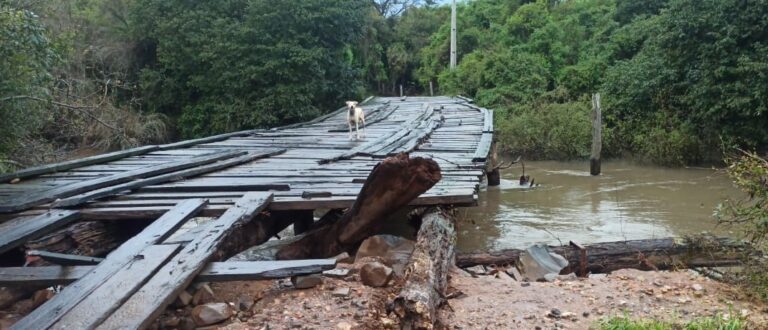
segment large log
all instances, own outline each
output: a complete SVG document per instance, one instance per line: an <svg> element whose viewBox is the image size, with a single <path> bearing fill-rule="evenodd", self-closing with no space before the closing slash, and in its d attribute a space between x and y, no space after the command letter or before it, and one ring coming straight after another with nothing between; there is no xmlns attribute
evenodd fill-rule
<svg viewBox="0 0 768 330"><path fill-rule="evenodd" d="M350 250L380 228L384 219L408 204L414 199L434 186L441 178L440 166L433 160L419 157L411 158L406 154L401 154L388 158L376 165L369 175L352 207L340 220L308 232L304 237L281 249L277 254L277 258L283 260L296 259L327 258Z"/></svg>
<svg viewBox="0 0 768 330"><path fill-rule="evenodd" d="M725 266L739 265L743 260L744 255L753 251L748 244L727 238L719 238L705 236L683 239L667 238L598 243L583 246L587 253L587 260L586 271L593 273L605 273L621 269L630 268L644 270L666 270L682 268ZM461 254L457 255L457 267L469 267L477 265L512 265L516 263L522 250L511 249L493 252ZM563 256L569 261L569 266L562 270L562 274L578 271L581 267L579 250L569 246L549 246L550 250Z"/></svg>
<svg viewBox="0 0 768 330"><path fill-rule="evenodd" d="M414 250L405 273L406 281L401 292L395 299L393 303L393 310L400 320L401 328L406 329L433 329L437 317L437 308L443 303L448 283L447 275L450 268L454 264L456 239L455 220L451 215L444 211L437 209L430 209L423 218Z"/></svg>

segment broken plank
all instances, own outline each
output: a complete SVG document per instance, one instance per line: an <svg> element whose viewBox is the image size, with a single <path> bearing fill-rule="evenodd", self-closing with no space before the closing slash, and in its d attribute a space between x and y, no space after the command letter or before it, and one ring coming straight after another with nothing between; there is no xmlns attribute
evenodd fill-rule
<svg viewBox="0 0 768 330"><path fill-rule="evenodd" d="M44 329L48 328L78 303L86 297L105 281L121 269L143 250L147 247L162 241L175 231L187 220L194 216L206 203L200 199L190 199L180 203L168 211L138 234L121 245L107 256L107 258L84 277L72 284L64 288L61 292L29 314L11 327L11 329Z"/></svg>
<svg viewBox="0 0 768 330"><path fill-rule="evenodd" d="M27 286L38 286L45 287L57 285L65 285L76 281L92 271L96 266L44 266L42 267L6 267L0 268L0 286L18 287Z"/></svg>
<svg viewBox="0 0 768 330"><path fill-rule="evenodd" d="M251 193L246 194L231 208L226 211L220 218L207 224L206 230L160 269L154 277L150 280L107 319L97 329L126 329L145 328L175 299L179 292L185 289L200 272L217 249L231 233L239 227L252 220L258 213L267 208L273 197L270 193Z"/></svg>
<svg viewBox="0 0 768 330"><path fill-rule="evenodd" d="M490 148L493 140L493 133L483 133L480 141L473 156L472 162L484 162L488 156L490 152Z"/></svg>
<svg viewBox="0 0 768 330"><path fill-rule="evenodd" d="M102 322L114 311L118 308L150 278L154 275L159 268L178 251L180 245L152 245L141 251L141 254L134 258L113 276L107 280L93 292L61 318L52 328L57 329L92 329Z"/></svg>
<svg viewBox="0 0 768 330"><path fill-rule="evenodd" d="M145 186L179 180L211 172L263 158L272 156L286 151L283 149L275 149L268 152L258 153L252 153L242 156L217 162L212 164L148 178L134 181L89 192L75 196L53 203L53 207L70 207L80 205L92 200L109 196L114 195L123 191L137 189Z"/></svg>
<svg viewBox="0 0 768 330"><path fill-rule="evenodd" d="M39 175L63 171L79 167L102 163L133 156L144 154L158 149L159 147L155 145L151 145L99 155L59 163L39 166L22 170L8 174L0 175L0 182L8 182L15 179L22 179Z"/></svg>
<svg viewBox="0 0 768 330"><path fill-rule="evenodd" d="M232 137L238 137L251 135L258 130L247 130L223 134L191 140L187 140L168 144L158 146L158 150L166 150L173 149L184 148L200 144L215 142L225 140Z"/></svg>
<svg viewBox="0 0 768 330"><path fill-rule="evenodd" d="M30 217L21 217L13 219L0 225L0 254L4 253L23 244L27 241L50 233L80 218L79 212L67 210L51 210L41 215Z"/></svg>
<svg viewBox="0 0 768 330"><path fill-rule="evenodd" d="M6 213L22 211L37 205L53 201L58 198L68 197L73 195L140 178L144 178L206 164L225 159L242 155L245 152L236 152L227 151L196 157L177 162L162 164L149 167L136 169L104 177L84 181L38 192L38 194L18 196L12 199L0 200L0 213Z"/></svg>
<svg viewBox="0 0 768 330"><path fill-rule="evenodd" d="M197 276L196 281L205 282L238 281L270 279L317 273L334 268L336 264L336 259L311 259L307 260L272 261L232 262L225 262L211 263Z"/></svg>
<svg viewBox="0 0 768 330"><path fill-rule="evenodd" d="M98 264L104 260L103 258L94 257L50 252L46 251L36 250L30 250L26 252L26 256L31 256L38 257L44 260L58 265L67 266L90 265L94 265Z"/></svg>

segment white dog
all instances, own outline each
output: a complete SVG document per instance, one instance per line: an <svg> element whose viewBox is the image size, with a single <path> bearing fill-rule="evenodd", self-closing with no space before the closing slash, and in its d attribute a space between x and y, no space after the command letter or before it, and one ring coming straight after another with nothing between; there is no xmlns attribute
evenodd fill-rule
<svg viewBox="0 0 768 330"><path fill-rule="evenodd" d="M348 108L347 120L349 127L349 137L351 141L353 139L352 134L352 128L353 122L355 127L356 139L360 139L359 125L362 123L363 129L363 137L367 136L365 135L365 117L364 112L362 108L358 106L358 102L354 101L346 101Z"/></svg>

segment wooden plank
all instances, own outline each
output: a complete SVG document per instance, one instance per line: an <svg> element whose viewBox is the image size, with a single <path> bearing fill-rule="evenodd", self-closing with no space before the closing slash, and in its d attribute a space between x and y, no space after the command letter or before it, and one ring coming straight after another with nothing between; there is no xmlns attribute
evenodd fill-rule
<svg viewBox="0 0 768 330"><path fill-rule="evenodd" d="M200 144L222 141L232 137L236 137L247 136L252 134L258 130L244 130L246 131L241 131L222 134L213 136L190 140L181 141L173 143L158 146L158 150L168 150L173 149L184 148Z"/></svg>
<svg viewBox="0 0 768 330"><path fill-rule="evenodd" d="M46 251L36 250L30 250L25 253L29 256L34 256L39 257L44 260L58 265L67 266L90 265L94 265L98 264L104 260L103 258L94 257L50 252Z"/></svg>
<svg viewBox="0 0 768 330"><path fill-rule="evenodd" d="M4 253L19 246L29 240L37 238L50 233L80 218L79 213L75 211L63 210L51 210L43 214L32 217L22 217L13 219L0 225L0 254Z"/></svg>
<svg viewBox="0 0 768 330"><path fill-rule="evenodd" d="M76 281L91 272L96 266L46 266L42 267L6 267L0 268L0 286L8 286L12 287L23 286L44 286L65 285Z"/></svg>
<svg viewBox="0 0 768 330"><path fill-rule="evenodd" d="M211 262L195 277L194 282L219 282L249 280L259 280L270 279L317 273L334 268L336 263L336 259L318 259L314 260L264 261L232 262ZM44 286L65 285L74 282L90 273L97 266L45 266L43 267L12 267L0 268L0 286ZM143 268L137 267L136 263L132 263L132 267L128 269L126 273L130 273L130 271ZM173 246L177 244L164 244L151 247L164 246Z"/></svg>
<svg viewBox="0 0 768 330"><path fill-rule="evenodd" d="M144 154L158 149L159 147L155 145L146 146L99 155L79 159L53 164L38 166L18 171L13 173L0 175L0 182L8 182L15 179L22 179L34 176L63 171L79 167L103 163L127 157Z"/></svg>
<svg viewBox="0 0 768 330"><path fill-rule="evenodd" d="M134 181L93 191L67 198L57 202L52 203L52 207L70 207L80 205L95 199L102 198L108 196L114 195L123 191L137 189L145 186L179 180L211 172L263 158L268 157L285 152L285 149L275 149L271 151L259 153L252 153L231 159L221 161L211 164L158 176Z"/></svg>
<svg viewBox="0 0 768 330"><path fill-rule="evenodd" d="M336 263L336 259L311 259L309 260L269 261L241 262L227 262L211 263L196 277L196 281L207 282L261 280L267 279L282 278L298 275L303 275L316 273L335 268Z"/></svg>
<svg viewBox="0 0 768 330"><path fill-rule="evenodd" d="M172 245L152 245L143 250L140 254L141 258L134 258L119 271L62 317L52 328L57 329L93 329L107 318L137 291L145 283L156 274L156 271L177 252L181 245Z"/></svg>
<svg viewBox="0 0 768 330"><path fill-rule="evenodd" d="M484 162L488 156L490 152L490 148L493 140L493 133L483 133L483 134L475 152L472 159L473 162Z"/></svg>
<svg viewBox="0 0 768 330"><path fill-rule="evenodd" d="M161 242L177 229L187 220L195 215L205 204L204 200L196 199L191 199L180 203L165 213L141 232L124 243L108 255L106 259L84 277L72 284L64 288L61 292L29 314L11 327L11 329L47 329L78 303L86 297L105 281L134 259L142 250L151 245Z"/></svg>
<svg viewBox="0 0 768 330"><path fill-rule="evenodd" d="M98 329L128 329L145 328L159 315L163 312L165 307L171 303L176 296L190 284L196 275L200 273L211 257L232 231L252 220L255 215L267 208L273 197L271 193L248 193L231 208L226 211L220 218L207 224L205 232L187 246L158 271L156 275L151 279L106 320Z"/></svg>
<svg viewBox="0 0 768 330"><path fill-rule="evenodd" d="M144 178L210 163L217 161L242 155L245 152L236 152L227 151L196 157L181 161L153 166L124 172L104 177L97 178L38 192L37 194L20 196L10 199L0 200L0 213L18 212L32 207L36 205L53 201L59 198L68 197L73 195L140 178Z"/></svg>

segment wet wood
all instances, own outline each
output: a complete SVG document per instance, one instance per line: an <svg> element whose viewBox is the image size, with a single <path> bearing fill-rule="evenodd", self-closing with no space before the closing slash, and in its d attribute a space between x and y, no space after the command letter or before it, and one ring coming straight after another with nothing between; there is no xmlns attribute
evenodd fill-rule
<svg viewBox="0 0 768 330"><path fill-rule="evenodd" d="M279 154L285 152L285 149L274 149L265 152L253 153L238 157L221 161L211 164L144 179L137 180L122 184L112 186L78 195L53 203L53 207L71 207L83 204L92 200L109 196L125 191L139 188L150 185L179 180L215 171L263 158Z"/></svg>
<svg viewBox="0 0 768 330"><path fill-rule="evenodd" d="M604 273L629 268L644 270L667 270L679 268L687 268L737 265L741 264L745 252L752 251L750 247L744 243L727 238L698 238L691 240L665 238L659 239L635 240L589 244L582 247L586 250L588 263L585 268L589 273ZM516 263L522 250L513 249L493 252L462 254L458 254L456 264L460 267L469 267L477 265L512 265ZM565 274L582 271L581 260L581 250L568 246L550 246L550 251L562 255L569 261L569 265L560 273Z"/></svg>
<svg viewBox="0 0 768 330"><path fill-rule="evenodd" d="M154 245L148 247L135 257L113 276L106 280L100 287L85 298L61 318L52 328L57 329L92 329L105 320L115 310L121 305L151 277L155 274L156 270L164 264L178 249L179 245Z"/></svg>
<svg viewBox="0 0 768 330"><path fill-rule="evenodd" d="M123 329L146 328L180 292L188 286L230 234L252 220L257 214L265 209L272 200L272 195L268 193L247 193L231 208L216 220L206 225L206 230L192 242L188 244L174 257L166 264L158 270L157 274L144 285L98 327L98 329Z"/></svg>
<svg viewBox="0 0 768 330"><path fill-rule="evenodd" d="M40 166L21 170L13 173L0 175L0 183L9 182L15 179L23 179L35 176L51 173L64 171L75 168L112 161L132 156L145 154L152 151L159 149L159 146L151 145L120 151L94 156L59 163Z"/></svg>
<svg viewBox="0 0 768 330"><path fill-rule="evenodd" d="M279 251L277 257L282 260L293 259L326 258L331 257L348 250L369 236L381 226L381 222L390 215L407 205L414 199L434 186L441 178L440 168L434 160L416 157L411 159L406 153L386 159L376 166L368 177L352 207L339 221L327 226L316 229L308 233L302 238Z"/></svg>
<svg viewBox="0 0 768 330"><path fill-rule="evenodd" d="M405 272L405 285L393 302L393 310L400 320L401 329L433 329L437 320L437 309L443 303L448 284L448 271L454 265L456 240L455 221L452 215L442 210L434 208L427 211L422 220L414 250Z"/></svg>
<svg viewBox="0 0 768 330"><path fill-rule="evenodd" d="M32 217L22 217L0 224L0 254L4 253L21 245L27 241L48 234L77 220L80 216L77 211L63 210L52 210L41 215Z"/></svg>
<svg viewBox="0 0 768 330"><path fill-rule="evenodd" d="M41 250L51 252L85 257L104 256L122 243L125 239L121 229L113 223L98 221L82 221L71 225L66 228L33 240L28 241L23 247L28 250ZM48 265L47 261L41 259L29 262L32 266Z"/></svg>
<svg viewBox="0 0 768 330"><path fill-rule="evenodd" d="M261 280L290 277L291 276L312 274L335 268L336 263L335 259L311 259L309 260L271 261L225 262L211 263L197 276L196 281L207 282L236 281Z"/></svg>
<svg viewBox="0 0 768 330"><path fill-rule="evenodd" d="M168 163L127 171L117 174L84 181L38 192L30 195L17 196L10 199L0 200L0 213L16 212L24 210L40 204L53 201L58 198L68 197L77 194L141 178L144 178L189 168L210 163L217 161L242 155L244 152L236 152L226 151L193 158L178 162Z"/></svg>
<svg viewBox="0 0 768 330"><path fill-rule="evenodd" d="M91 272L96 266L42 266L40 267L4 267L0 268L0 286L20 287L25 286L34 286L47 287L57 285L65 285L76 281Z"/></svg>
<svg viewBox="0 0 768 330"><path fill-rule="evenodd" d="M66 287L59 293L15 324L11 329L44 329L48 328L92 292L127 264L143 250L149 246L160 242L166 238L186 221L198 212L205 204L203 200L193 199L179 204L147 227L140 233L127 241L110 254L105 260L97 266L87 275L76 282Z"/></svg>
<svg viewBox="0 0 768 330"><path fill-rule="evenodd" d="M602 119L600 99L600 93L592 94L592 103L593 107L591 116L592 126L592 143L590 161L590 174L594 176L601 174L601 161L602 139Z"/></svg>
<svg viewBox="0 0 768 330"><path fill-rule="evenodd" d="M34 256L51 263L64 266L91 265L95 265L103 261L103 258L84 256L50 252L46 251L35 250L31 250L26 252L26 256Z"/></svg>

